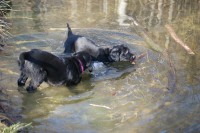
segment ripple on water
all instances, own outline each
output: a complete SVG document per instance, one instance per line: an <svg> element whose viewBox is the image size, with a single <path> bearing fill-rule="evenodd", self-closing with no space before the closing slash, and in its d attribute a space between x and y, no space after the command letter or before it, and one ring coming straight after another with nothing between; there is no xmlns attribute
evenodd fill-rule
<svg viewBox="0 0 200 133"><path fill-rule="evenodd" d="M168 71L168 67L166 62L161 55L140 45L137 45L137 42L142 42L141 38L135 35L131 35L127 33L121 33L113 31L104 31L96 29L76 29L74 32L88 37L99 45L104 46L112 46L116 44L124 44L130 47L130 48L134 53L139 54L146 52L147 56L142 59L134 66L128 63L115 63L105 66L104 64L100 63L93 64L95 69L91 75L84 73L82 82L76 86L72 87L58 86L60 87L49 87L43 84L35 94L28 94L24 91L20 91L22 94L23 117L25 122L33 122L33 131L41 132L45 131L54 132L52 131L87 132L108 132L113 131L124 132L124 128L128 132L141 131L139 132L158 131L170 131L170 128L181 122L181 115L178 114L177 108L185 110L182 115L198 110L197 106L191 106L190 110L185 109L190 106L189 105L173 102L175 95L170 96L167 89L167 85L168 81L167 77ZM65 39L65 32L55 32L53 33L44 33L28 35L21 35L13 38L9 42L17 45L15 56L12 56L12 60L16 60L19 53L33 48L37 48L59 54L63 53L63 45L64 41L59 41ZM17 64L13 67L4 65L9 69L13 71L18 71ZM16 90L18 89L15 83L17 76L12 79L13 85ZM180 121L172 122L176 119L180 119Z"/></svg>

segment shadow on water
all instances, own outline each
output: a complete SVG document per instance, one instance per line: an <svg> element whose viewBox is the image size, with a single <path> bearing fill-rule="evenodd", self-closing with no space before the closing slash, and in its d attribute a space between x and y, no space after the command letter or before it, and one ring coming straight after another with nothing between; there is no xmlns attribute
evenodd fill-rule
<svg viewBox="0 0 200 133"><path fill-rule="evenodd" d="M24 122L33 122L33 128L28 132L79 132L83 133L114 132L124 133L141 132L190 132L196 132L200 131L200 123L199 119L200 101L200 70L198 66L200 65L199 28L200 12L198 0L191 1L173 0L168 1L162 0L157 1L137 0L66 0L51 1L41 0L27 1L13 0L13 11L10 15L13 25L12 33L14 36L9 41L9 52L0 58L1 68L0 67L1 86L8 88L8 92L13 96L12 100L22 116ZM33 94L27 94L23 88L18 88L15 83L19 74L18 67L16 61L20 52L35 48L46 50L55 54L60 54L63 50L63 44L66 37L66 22L70 23L74 33L86 36L102 47L123 44L129 46L132 51L138 55L142 53L147 53L134 67L128 63L116 63L106 66L100 63L95 64L98 68L91 74L84 74L82 82L76 86L69 88L64 86L52 87L42 84L38 91ZM145 39L135 34L139 32L132 24L131 17L138 19L137 20L143 27L144 32L157 44L163 49L167 48L169 53L167 57L162 53L157 53L149 48ZM164 24L169 23L182 40L195 52L194 56L188 55L186 51L174 41L166 31ZM171 75L169 59L175 71L175 76ZM171 87L175 90L169 91Z"/></svg>

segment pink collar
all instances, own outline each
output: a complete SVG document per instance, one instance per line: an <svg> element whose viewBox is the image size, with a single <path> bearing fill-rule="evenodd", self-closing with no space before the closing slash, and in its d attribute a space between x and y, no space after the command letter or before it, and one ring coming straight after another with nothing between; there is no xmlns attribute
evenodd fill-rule
<svg viewBox="0 0 200 133"><path fill-rule="evenodd" d="M84 68L82 62L78 59L77 59L80 65L82 73L81 71L82 74L84 72Z"/></svg>

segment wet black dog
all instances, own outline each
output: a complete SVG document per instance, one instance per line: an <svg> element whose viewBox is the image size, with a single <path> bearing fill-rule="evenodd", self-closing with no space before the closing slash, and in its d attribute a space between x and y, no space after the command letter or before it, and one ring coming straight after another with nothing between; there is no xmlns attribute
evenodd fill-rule
<svg viewBox="0 0 200 133"><path fill-rule="evenodd" d="M136 57L133 53L131 53L129 48L123 45L116 45L111 48L102 48L98 46L92 41L82 36L73 34L69 24L67 24L68 30L68 36L66 41L65 42L64 46L65 48L64 53L70 53L84 51L88 53L92 56L93 60L93 61L106 62L112 62L127 61L134 62L134 61Z"/></svg>
<svg viewBox="0 0 200 133"><path fill-rule="evenodd" d="M18 80L18 86L24 86L29 76L31 79L29 86L25 89L29 92L32 92L36 90L39 85L44 81L48 82L52 85L62 85L60 84L73 85L78 84L81 80L81 73L91 65L92 58L88 53L84 52L80 52L71 57L58 57L48 52L42 51L37 49L33 49L33 50L26 52L21 53L19 57L19 64L21 73L20 76Z"/></svg>

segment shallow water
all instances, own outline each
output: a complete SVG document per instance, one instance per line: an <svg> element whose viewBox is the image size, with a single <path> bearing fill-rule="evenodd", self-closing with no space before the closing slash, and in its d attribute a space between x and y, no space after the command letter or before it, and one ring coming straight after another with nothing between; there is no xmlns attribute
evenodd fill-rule
<svg viewBox="0 0 200 133"><path fill-rule="evenodd" d="M199 52L200 48L199 43L199 7L192 2L171 1L167 2L162 0L158 2L148 1L103 0L99 1L95 0L66 0L50 1L40 0L32 2L15 0L12 5L14 9L11 13L9 17L13 23L13 28L11 32L14 36L8 41L8 52L1 55L0 62L1 86L5 87L12 96L13 106L17 112L22 114L22 122L32 122L33 128L29 129L29 132L64 132L87 133L110 132L126 133L139 132L159 132L163 133L168 132L196 132L200 131L200 89L200 64ZM93 64L98 66L92 74L85 73L80 84L73 87L67 87L63 86L55 87L50 86L44 83L39 87L38 91L32 94L27 94L24 88L18 88L16 82L19 75L17 60L19 53L33 48L37 48L58 54L64 51L63 46L66 36L66 22L70 23L74 33L84 35L102 46L112 46L116 44L125 44L136 54L146 53L147 55L143 58L134 66L128 63L116 63L106 66L99 64ZM163 48L168 47L172 66L176 69L175 78L171 73L171 68L167 57L161 53L156 52L147 47L145 39L137 34L128 17L136 17L141 24L148 29L147 32L150 37ZM172 40L166 39L170 37L164 29L164 23L171 22L176 32L195 52L195 56L188 55L182 47L178 45ZM169 9L169 14L165 15L164 12L168 12ZM169 46L165 45L168 40ZM189 9L194 6L193 10Z"/></svg>

